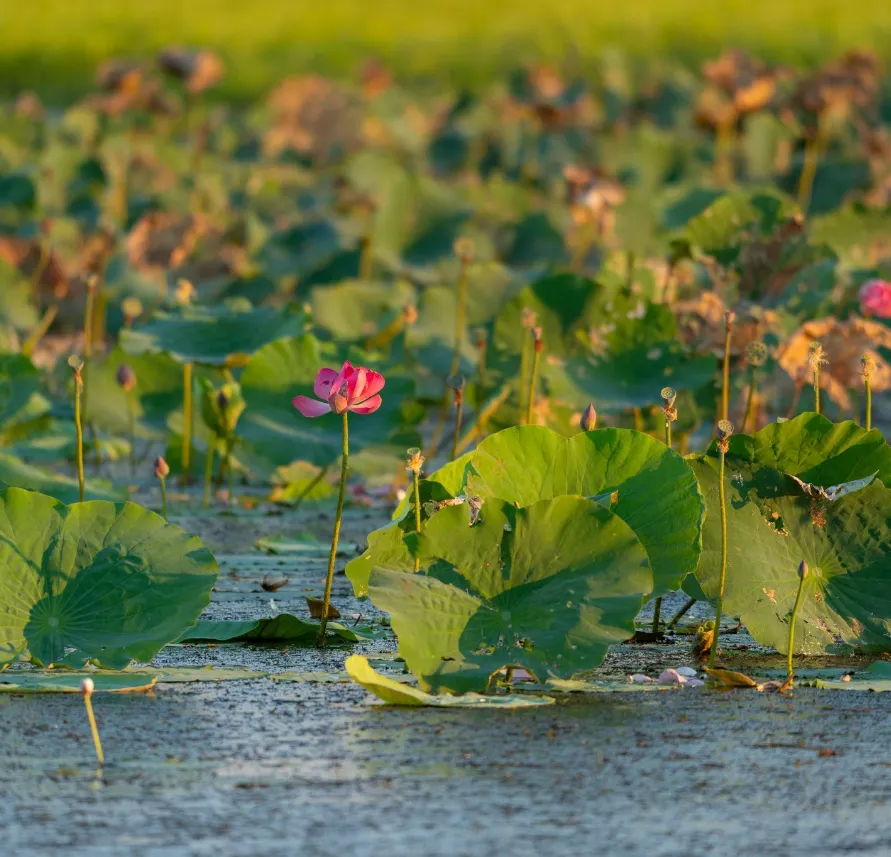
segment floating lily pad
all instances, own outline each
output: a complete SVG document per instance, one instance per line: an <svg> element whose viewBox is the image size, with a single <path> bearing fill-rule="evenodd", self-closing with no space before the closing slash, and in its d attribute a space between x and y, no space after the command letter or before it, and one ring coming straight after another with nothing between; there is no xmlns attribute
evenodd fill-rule
<svg viewBox="0 0 891 857"><path fill-rule="evenodd" d="M310 643L315 641L319 632L319 623L305 620L290 614L281 614L275 617L252 620L200 620L177 639L177 643L218 642L299 642ZM327 622L327 629L331 634L351 642L380 638L386 635L382 631L363 626L350 627L338 622Z"/></svg>
<svg viewBox="0 0 891 857"><path fill-rule="evenodd" d="M444 508L429 519L417 544L427 573L413 575L376 568L371 575L368 593L376 606L389 613L402 656L423 687L460 692L486 689L490 676L507 665L525 668L541 679L551 676L565 678L600 664L610 645L631 637L642 596L652 590L653 577L643 547L627 524L608 509L589 499L563 496L518 509L512 503L486 502L480 520L471 527L468 505Z"/></svg>
<svg viewBox="0 0 891 857"><path fill-rule="evenodd" d="M349 683L351 677L345 672L311 672L289 671L287 672L270 674L268 677L274 681L289 683L317 683L330 684Z"/></svg>
<svg viewBox="0 0 891 857"><path fill-rule="evenodd" d="M555 699L548 697L513 694L498 696L487 696L470 693L461 696L443 695L434 695L394 680L378 673L371 667L367 659L360 655L353 655L346 660L345 667L350 677L367 690L388 704L415 707L478 708L525 708L553 704Z"/></svg>
<svg viewBox="0 0 891 857"><path fill-rule="evenodd" d="M891 692L891 663L883 661L877 661L864 670L856 672L847 679L849 680L820 678L799 680L800 685L812 686L824 689L861 691L884 692Z"/></svg>
<svg viewBox="0 0 891 857"><path fill-rule="evenodd" d="M135 675L141 675L146 677L155 676L160 684L175 683L217 682L228 681L244 681L255 680L269 676L269 672L242 668L222 668L209 665L202 667L188 667L168 666L156 668L152 667L142 667L128 671Z"/></svg>
<svg viewBox="0 0 891 857"><path fill-rule="evenodd" d="M195 620L208 602L217 574L217 563L198 539L147 510L130 503L119 505L98 500L66 506L51 497L11 487L0 494L0 631L0 659L7 661L27 649L40 664L64 662L75 667L92 658L110 669L126 666L131 660L148 661Z"/></svg>
<svg viewBox="0 0 891 857"><path fill-rule="evenodd" d="M877 480L834 501L810 498L792 478L771 468L737 463L725 473L728 553L724 608L729 615L738 615L758 642L786 653L790 615L799 586L798 567L803 559L808 566L795 633L796 654L836 654L857 648L867 651L891 651L891 580L887 573L891 552L891 490ZM706 506L702 555L696 576L708 598L716 598L720 580L721 528L718 485L718 461L708 456L689 459L701 486Z"/></svg>
<svg viewBox="0 0 891 857"><path fill-rule="evenodd" d="M83 672L64 670L15 670L0 674L0 693L82 693L82 679L89 677L94 683L94 692L112 692L119 693L149 691L158 683L158 676L153 674L107 671L95 671Z"/></svg>

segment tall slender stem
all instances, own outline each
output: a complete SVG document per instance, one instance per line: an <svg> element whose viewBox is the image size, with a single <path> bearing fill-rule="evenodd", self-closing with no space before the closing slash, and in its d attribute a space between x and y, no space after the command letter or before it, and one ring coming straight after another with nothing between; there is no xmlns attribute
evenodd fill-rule
<svg viewBox="0 0 891 857"><path fill-rule="evenodd" d="M872 400L871 381L869 377L865 377L864 380L866 400L865 407L865 426L867 431L870 431L872 426Z"/></svg>
<svg viewBox="0 0 891 857"><path fill-rule="evenodd" d="M336 513L327 573L319 635L317 639L317 647L324 647L333 579L343 511L348 470L349 446L348 419L348 411L344 411L342 418L342 434L343 440L342 463L337 509Z"/></svg>
<svg viewBox="0 0 891 857"><path fill-rule="evenodd" d="M727 559L727 528L726 501L724 480L725 468L725 452L720 449L719 482L719 489L721 524L721 570L715 620L714 635L709 661L710 667L714 667L718 647L722 615L724 591L726 581Z"/></svg>
<svg viewBox="0 0 891 857"><path fill-rule="evenodd" d="M675 628L679 621L693 606L697 602L696 598L691 597L680 609L671 620L666 628L671 629Z"/></svg>
<svg viewBox="0 0 891 857"><path fill-rule="evenodd" d="M463 389L455 389L456 418L451 455L451 460L455 460L458 456L458 449L460 441L463 415L463 402L464 400Z"/></svg>
<svg viewBox="0 0 891 857"><path fill-rule="evenodd" d="M203 508L209 507L211 498L211 489L213 473L213 466L217 437L216 433L212 433L209 441L205 464Z"/></svg>
<svg viewBox="0 0 891 857"><path fill-rule="evenodd" d="M814 409L815 413L819 414L821 413L820 390L820 371L819 366L815 366L813 370L814 405Z"/></svg>
<svg viewBox="0 0 891 857"><path fill-rule="evenodd" d="M757 367L751 365L750 370L749 386L743 418L740 430L742 434L746 433L748 425L753 409L756 384Z"/></svg>
<svg viewBox="0 0 891 857"><path fill-rule="evenodd" d="M166 482L166 478L160 476L160 485L162 505L162 517L166 520L168 520L168 495Z"/></svg>
<svg viewBox="0 0 891 857"><path fill-rule="evenodd" d="M235 487L235 472L232 463L232 452L233 444L231 440L227 444L226 457L226 461L228 473L228 486L227 507L231 507L234 503Z"/></svg>
<svg viewBox="0 0 891 857"><path fill-rule="evenodd" d="M534 345L532 364L529 381L528 394L526 406L526 414L525 425L532 425L536 400L536 391L540 360L543 343L541 339L540 332L533 331Z"/></svg>
<svg viewBox="0 0 891 857"><path fill-rule="evenodd" d="M42 319L31 332L21 348L22 355L30 358L33 354L37 346L49 329L56 317L59 311L59 303L54 303L49 306Z"/></svg>
<svg viewBox="0 0 891 857"><path fill-rule="evenodd" d="M461 347L464 337L466 325L468 284L468 261L462 258L460 273L457 285L455 335L453 355L450 374L453 375L457 374L460 368L460 357Z"/></svg>
<svg viewBox="0 0 891 857"><path fill-rule="evenodd" d="M725 334L723 368L722 403L720 420L728 420L729 404L730 382L730 365L732 330L733 324L735 317L735 313L728 311L725 316Z"/></svg>
<svg viewBox="0 0 891 857"><path fill-rule="evenodd" d="M191 363L185 363L183 369L184 396L183 394L184 415L181 462L182 462L182 483L186 484L189 479L191 467L192 437L193 409L193 384L192 380L193 368Z"/></svg>
<svg viewBox="0 0 891 857"><path fill-rule="evenodd" d="M134 390L128 390L126 394L127 399L128 417L128 422L130 445L129 459L131 472L131 476L135 476L137 463L136 460L136 404Z"/></svg>
<svg viewBox="0 0 891 857"><path fill-rule="evenodd" d="M804 584L808 571L806 562L802 561L799 570L799 584L795 601L791 614L788 638L787 665L788 682L790 687L793 675L793 661L794 643L795 625L802 597Z"/></svg>
<svg viewBox="0 0 891 857"><path fill-rule="evenodd" d="M77 466L79 489L79 501L84 503L85 493L84 460L84 442L82 412L82 404L83 380L80 372L75 372L75 417L77 456Z"/></svg>
<svg viewBox="0 0 891 857"><path fill-rule="evenodd" d="M800 176L797 196L799 206L803 215L807 214L811 200L814 182L816 176L819 159L822 148L822 130L818 127L814 137L805 141L804 160Z"/></svg>
<svg viewBox="0 0 891 857"><path fill-rule="evenodd" d="M420 535L422 527L421 510L419 484L420 480L418 468L413 471L413 499L415 510L415 532ZM417 574L420 570L420 556L415 556L415 571Z"/></svg>
<svg viewBox="0 0 891 857"><path fill-rule="evenodd" d="M717 129L715 170L717 182L722 185L732 185L734 178L734 167L735 129L736 115L731 114L719 122Z"/></svg>
<svg viewBox="0 0 891 857"><path fill-rule="evenodd" d="M520 376L519 395L520 399L519 404L519 411L521 415L527 413L526 395L528 391L528 385L527 376L529 373L529 347L533 342L532 334L530 329L528 336L524 334L523 342L521 352Z"/></svg>
<svg viewBox="0 0 891 857"><path fill-rule="evenodd" d="M370 233L361 238L360 247L359 279L364 282L370 282L373 274L372 238Z"/></svg>
<svg viewBox="0 0 891 857"><path fill-rule="evenodd" d="M91 692L85 692L84 695L86 711L93 739L95 749L99 766L102 767L104 764L104 755L91 701Z"/></svg>

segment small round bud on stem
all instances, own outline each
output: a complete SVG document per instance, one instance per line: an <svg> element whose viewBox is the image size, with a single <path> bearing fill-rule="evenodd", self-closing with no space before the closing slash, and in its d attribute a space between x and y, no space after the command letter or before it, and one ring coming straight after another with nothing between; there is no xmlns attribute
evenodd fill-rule
<svg viewBox="0 0 891 857"><path fill-rule="evenodd" d="M92 678L87 677L82 680L81 686L81 690L84 695L87 696L91 695L94 691L95 687L94 682Z"/></svg>
<svg viewBox="0 0 891 857"><path fill-rule="evenodd" d="M803 580L808 577L809 571L808 565L806 561L802 560L798 568L798 574L799 578Z"/></svg>
<svg viewBox="0 0 891 857"><path fill-rule="evenodd" d="M662 409L666 422L675 422L678 418L678 414L677 410L674 406L677 396L676 390L670 387L664 387L661 391L661 396L665 404Z"/></svg>
<svg viewBox="0 0 891 857"><path fill-rule="evenodd" d="M157 479L166 479L170 472L169 466L163 456L158 456L154 463L154 474Z"/></svg>
<svg viewBox="0 0 891 857"><path fill-rule="evenodd" d="M75 383L78 390L83 390L83 378L82 371L84 367L84 361L78 355L71 355L67 361L69 366L73 371Z"/></svg>
<svg viewBox="0 0 891 857"><path fill-rule="evenodd" d="M580 423L583 431L591 431L595 429L597 420L597 413L592 403L589 403L582 414Z"/></svg>
<svg viewBox="0 0 891 857"><path fill-rule="evenodd" d="M98 275L91 273L86 278L86 286L88 293L93 294L95 293L98 287L98 281L99 283Z"/></svg>
<svg viewBox="0 0 891 857"><path fill-rule="evenodd" d="M116 373L116 380L119 386L126 392L132 391L135 387L137 382L137 378L133 369L128 364L120 364Z"/></svg>
<svg viewBox="0 0 891 857"><path fill-rule="evenodd" d="M532 330L535 352L541 353L543 349L543 341L542 336L543 332L541 327L533 327Z"/></svg>
<svg viewBox="0 0 891 857"><path fill-rule="evenodd" d="M418 311L416 306L412 304L407 304L402 311L402 318L405 325L410 326L416 323L419 316Z"/></svg>
<svg viewBox="0 0 891 857"><path fill-rule="evenodd" d="M725 314L725 330L730 331L735 320L736 316L735 312L729 309Z"/></svg>
<svg viewBox="0 0 891 857"><path fill-rule="evenodd" d="M122 302L121 307L124 320L125 326L129 328L135 320L141 316L143 312L143 306L140 300L135 297L128 297Z"/></svg>
<svg viewBox="0 0 891 857"><path fill-rule="evenodd" d="M419 448L409 448L407 451L407 460L406 467L407 471L418 475L425 460L424 456Z"/></svg>
<svg viewBox="0 0 891 857"><path fill-rule="evenodd" d="M467 265L473 260L475 249L473 241L468 238L457 238L453 245L453 250L463 265Z"/></svg>

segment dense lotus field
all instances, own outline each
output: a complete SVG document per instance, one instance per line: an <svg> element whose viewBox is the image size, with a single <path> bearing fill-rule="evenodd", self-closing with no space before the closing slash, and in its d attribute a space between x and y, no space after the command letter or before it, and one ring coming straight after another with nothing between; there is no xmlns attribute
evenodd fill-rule
<svg viewBox="0 0 891 857"><path fill-rule="evenodd" d="M665 685L790 691L801 682L884 689L891 646L891 452L881 432L891 418L891 83L870 54L852 52L805 74L729 50L694 75L665 67L594 83L539 66L524 68L486 91L418 94L372 64L355 86L315 76L287 79L254 106L234 108L211 98L225 70L214 54L171 50L152 63L109 62L99 71L96 91L60 112L24 92L0 121L0 692L84 691L91 724L93 692L153 689L169 682L267 676L150 665L166 647L250 644L335 649L349 677L390 705L530 707L581 694ZM224 581L213 552L184 526L193 517L283 516L281 531L257 546L287 559L262 579L263 615L205 611ZM614 647L678 643L685 635L694 667L601 680L594 673ZM326 537L311 593L282 611L275 596L321 542L284 524L308 512L325 516ZM779 674L725 668L723 644L744 628L757 651L782 655ZM865 656L869 669L796 679L796 659L816 656L824 667ZM343 548L341 526L367 511L358 552ZM363 608L347 614L338 607L342 571ZM371 663L361 652L370 641L399 660Z"/></svg>

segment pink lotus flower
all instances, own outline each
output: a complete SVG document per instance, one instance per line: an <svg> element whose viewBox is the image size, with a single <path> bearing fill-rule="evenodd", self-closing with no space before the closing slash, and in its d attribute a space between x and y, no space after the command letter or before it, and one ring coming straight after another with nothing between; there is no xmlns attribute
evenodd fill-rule
<svg viewBox="0 0 891 857"><path fill-rule="evenodd" d="M891 282L879 279L873 279L864 283L859 292L859 296L861 311L864 315L871 315L886 318L891 317Z"/></svg>
<svg viewBox="0 0 891 857"><path fill-rule="evenodd" d="M362 367L355 367L347 361L343 365L340 371L328 368L322 368L317 375L313 388L318 400L305 396L296 396L292 401L293 405L302 415L312 418L331 412L342 414L348 411L363 415L375 412L383 404L379 391L385 386L385 380L381 374Z"/></svg>

